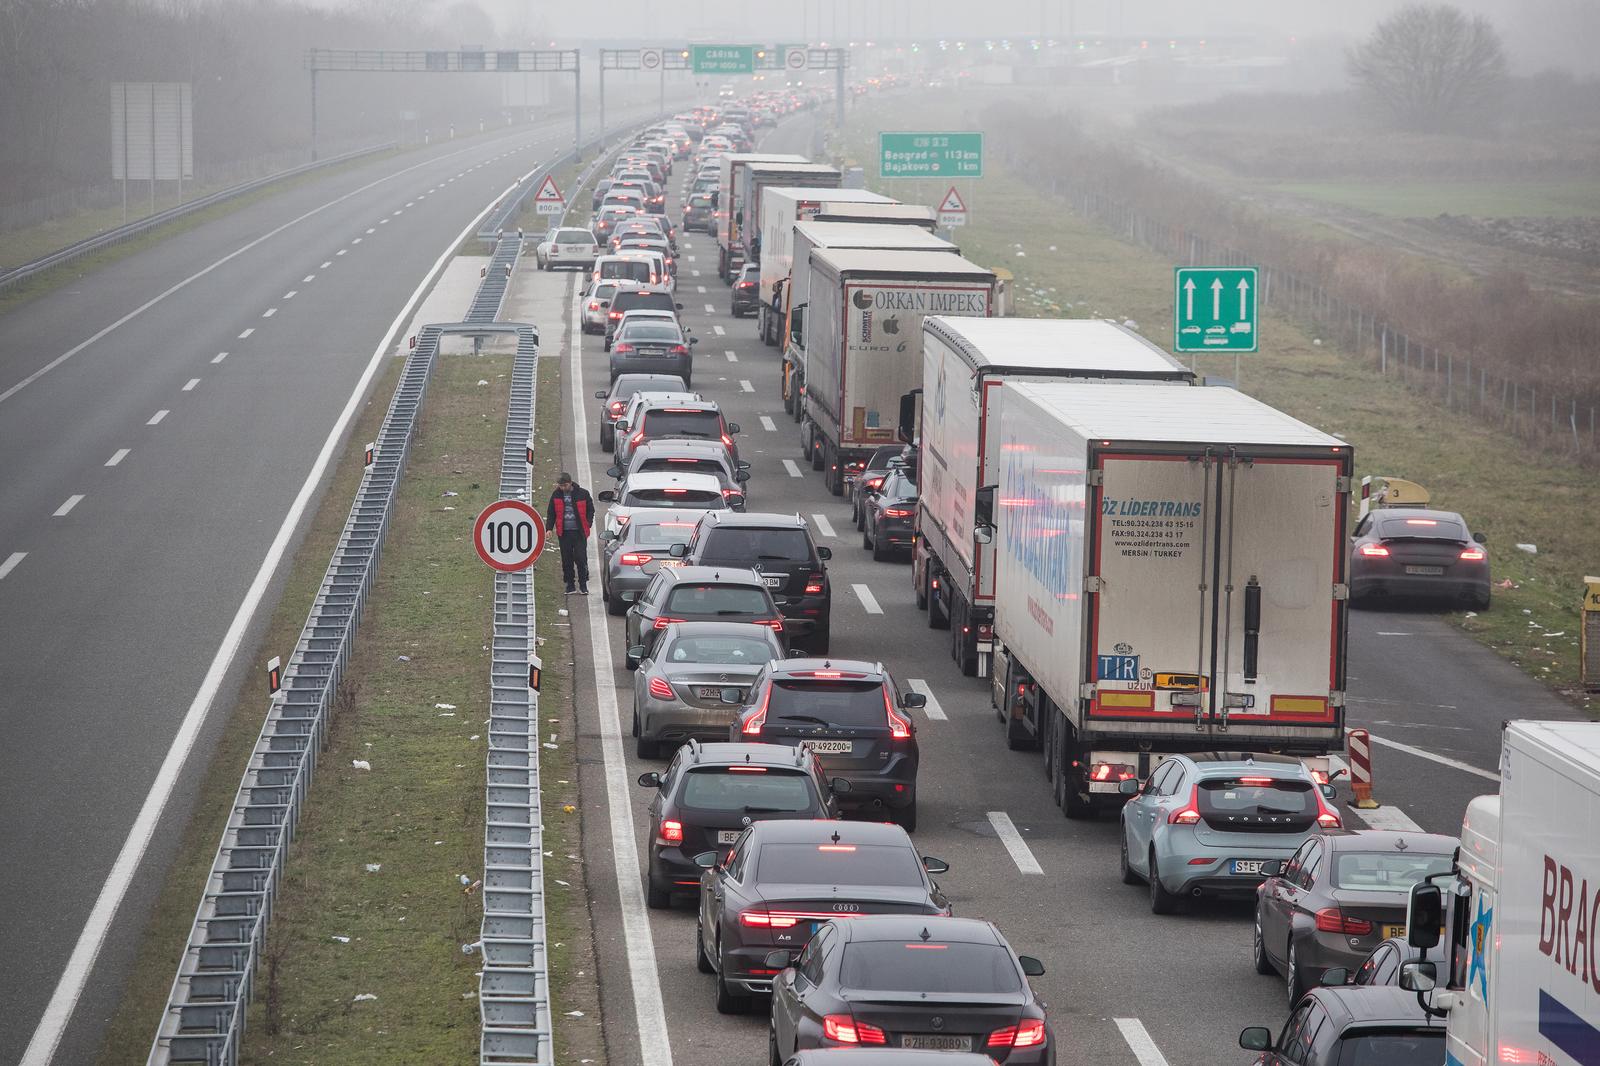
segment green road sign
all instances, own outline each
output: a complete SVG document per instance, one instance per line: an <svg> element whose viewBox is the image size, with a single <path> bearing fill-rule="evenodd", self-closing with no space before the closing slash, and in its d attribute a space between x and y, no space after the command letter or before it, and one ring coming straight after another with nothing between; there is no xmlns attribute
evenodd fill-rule
<svg viewBox="0 0 1600 1066"><path fill-rule="evenodd" d="M1175 269L1175 352L1258 352L1257 268L1180 268Z"/></svg>
<svg viewBox="0 0 1600 1066"><path fill-rule="evenodd" d="M982 178L983 136L982 132L880 132L880 177L888 178Z"/></svg>
<svg viewBox="0 0 1600 1066"><path fill-rule="evenodd" d="M692 45L692 69L695 74L753 74L755 61L755 50L754 46Z"/></svg>

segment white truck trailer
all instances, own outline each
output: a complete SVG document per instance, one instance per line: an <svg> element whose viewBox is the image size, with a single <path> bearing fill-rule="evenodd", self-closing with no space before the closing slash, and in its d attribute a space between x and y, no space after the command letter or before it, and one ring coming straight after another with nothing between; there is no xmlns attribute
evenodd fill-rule
<svg viewBox="0 0 1600 1066"><path fill-rule="evenodd" d="M798 422L804 414L799 400L805 381L805 343L804 317L810 300L811 254L819 248L844 248L959 253L957 246L920 227L864 221L854 223L813 221L793 226L792 243L792 264L788 283L783 286L783 364L780 384L785 408Z"/></svg>
<svg viewBox="0 0 1600 1066"><path fill-rule="evenodd" d="M1406 935L1416 947L1433 947L1448 915L1446 972L1433 963L1409 964L1402 970L1401 986L1418 991L1424 1008L1446 1017L1445 1061L1456 1066L1497 1066L1506 1062L1547 1066L1593 1066L1600 1061L1600 793L1600 723L1510 721L1502 732L1501 794L1471 800L1465 814L1452 884L1414 885Z"/></svg>
<svg viewBox="0 0 1600 1066"><path fill-rule="evenodd" d="M1056 801L1071 818L1121 802L1120 781L1146 777L1164 753L1217 749L1271 751L1298 756L1326 774L1325 755L1343 746L1347 605L1347 524L1353 454L1351 446L1230 388L1159 388L1146 383L1017 383L998 389L998 480L980 491L974 510L978 539L993 536L996 565L992 702L1013 748L1041 746Z"/></svg>
<svg viewBox="0 0 1600 1066"><path fill-rule="evenodd" d="M718 274L726 280L743 265L742 252L737 267L730 267L730 248L738 239L738 223L742 216L735 203L736 190L740 188L745 167L754 162L775 162L801 164L810 162L805 156L794 154L770 153L731 153L721 156L718 187L714 206L714 232L719 248Z"/></svg>
<svg viewBox="0 0 1600 1066"><path fill-rule="evenodd" d="M802 431L803 455L824 473L824 483L835 496L842 493L846 477L858 472L876 447L896 441L901 397L922 380L922 319L930 314L984 317L992 313L997 279L993 272L950 252L828 248L810 252L809 312L806 317L806 377Z"/></svg>
<svg viewBox="0 0 1600 1066"><path fill-rule="evenodd" d="M1020 381L1073 380L1193 384L1194 374L1162 349L1120 324L1097 320L992 318L984 319L931 316L923 320L923 370L919 384L922 403L920 434L904 431L901 437L918 444L919 509L912 572L917 602L930 610L929 626L952 630L951 653L966 675L988 676L996 592L995 545L979 543L973 536L973 504L980 487L997 484L1002 453L998 445L998 399L1005 386Z"/></svg>
<svg viewBox="0 0 1600 1066"><path fill-rule="evenodd" d="M807 221L836 204L859 203L879 207L896 203L891 198L863 189L822 189L806 186L768 186L762 191L760 257L761 275L759 285L758 331L764 343L776 347L782 336L785 302L783 290L789 280L793 261L793 232L796 224Z"/></svg>
<svg viewBox="0 0 1600 1066"><path fill-rule="evenodd" d="M836 202L819 211L811 220L821 222L866 222L915 226L933 233L938 227L935 212L928 206L893 202L879 205L859 203L852 204Z"/></svg>
<svg viewBox="0 0 1600 1066"><path fill-rule="evenodd" d="M760 262L761 212L764 190L770 187L810 187L820 189L838 189L843 177L838 169L825 164L764 161L750 161L734 175L732 231L729 257L742 254L746 263ZM731 283L736 273L730 266L725 279Z"/></svg>

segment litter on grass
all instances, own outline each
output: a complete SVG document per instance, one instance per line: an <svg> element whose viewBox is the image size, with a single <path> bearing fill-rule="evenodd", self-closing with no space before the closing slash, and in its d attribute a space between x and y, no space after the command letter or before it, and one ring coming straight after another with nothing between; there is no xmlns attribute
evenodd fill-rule
<svg viewBox="0 0 1600 1066"><path fill-rule="evenodd" d="M366 760L361 760L352 760L352 765L355 769L369 771L372 769L370 762Z"/></svg>
<svg viewBox="0 0 1600 1066"><path fill-rule="evenodd" d="M456 710L456 705L448 703L441 703L443 702L434 704L436 709L445 710Z"/></svg>
<svg viewBox="0 0 1600 1066"><path fill-rule="evenodd" d="M378 999L377 995L368 993L362 993L353 997L353 1002L374 1001Z"/></svg>
<svg viewBox="0 0 1600 1066"><path fill-rule="evenodd" d="M365 868L366 872L371 873L378 873L381 869L381 863L366 863Z"/></svg>

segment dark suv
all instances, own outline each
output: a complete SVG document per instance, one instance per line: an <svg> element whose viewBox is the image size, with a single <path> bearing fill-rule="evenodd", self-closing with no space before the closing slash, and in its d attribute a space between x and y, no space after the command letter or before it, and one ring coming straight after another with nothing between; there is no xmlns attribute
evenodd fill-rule
<svg viewBox="0 0 1600 1066"><path fill-rule="evenodd" d="M805 819L832 819L838 816L832 789L813 754L803 749L757 743L702 743L693 739L679 748L664 772L646 772L637 779L640 786L657 789L649 807L651 835L647 880L647 902L652 909L669 907L672 894L698 890L701 870L692 859L696 854L733 845L745 827L758 820Z"/></svg>
<svg viewBox="0 0 1600 1066"><path fill-rule="evenodd" d="M804 746L813 751L826 772L850 782L849 795L840 801L848 808L886 815L910 832L917 826L916 783L920 756L911 709L927 706L925 694L901 691L882 663L797 657L768 664L752 683L746 703L730 728L730 739Z"/></svg>
<svg viewBox="0 0 1600 1066"><path fill-rule="evenodd" d="M639 662L650 655L659 633L676 621L740 621L768 626L781 635L785 629L783 618L763 582L750 569L681 566L661 569L641 594L621 593L623 599L632 603L625 620L625 641L628 669L637 669Z"/></svg>
<svg viewBox="0 0 1600 1066"><path fill-rule="evenodd" d="M831 587L825 564L831 557L831 549L814 545L807 523L798 515L745 512L703 518L686 545L671 550L688 565L751 568L760 574L782 613L791 624L790 645L820 656L828 653L830 631Z"/></svg>

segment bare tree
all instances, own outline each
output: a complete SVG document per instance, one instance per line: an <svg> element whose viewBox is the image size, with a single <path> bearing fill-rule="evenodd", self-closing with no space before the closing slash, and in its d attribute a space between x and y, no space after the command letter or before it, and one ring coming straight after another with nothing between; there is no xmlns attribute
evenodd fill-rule
<svg viewBox="0 0 1600 1066"><path fill-rule="evenodd" d="M1404 127L1425 132L1461 127L1492 109L1506 76L1506 57L1499 33L1485 16L1470 17L1452 6L1412 4L1380 23L1366 41L1351 49L1347 57L1348 74L1365 94Z"/></svg>

